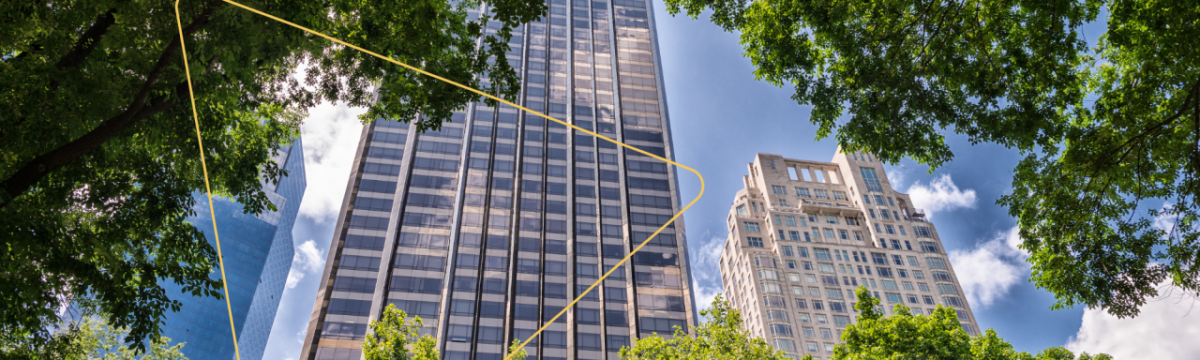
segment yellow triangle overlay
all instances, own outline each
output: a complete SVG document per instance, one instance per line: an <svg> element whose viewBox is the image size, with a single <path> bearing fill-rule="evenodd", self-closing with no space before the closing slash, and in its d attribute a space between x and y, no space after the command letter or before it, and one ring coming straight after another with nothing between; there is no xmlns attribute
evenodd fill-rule
<svg viewBox="0 0 1200 360"><path fill-rule="evenodd" d="M702 175L694 169L630 145L615 140L500 98L458 83L404 63L304 27L230 0L222 1L257 14L384 60L497 101L558 123L573 129L638 152L642 154L684 169L694 173L699 179L701 186L698 195L619 262L545 324L507 356L504 360L509 360L515 352L520 350L585 296L598 286L614 271L621 268L631 257L699 200L704 193L705 183ZM231 330L234 340L235 355L240 360L240 354L237 347L237 338L230 306L219 239L216 233L216 223L215 214L212 210L212 197L208 182L207 170L204 161L203 145L200 141L200 132L189 70L187 64L187 55L177 1L175 9L177 22L180 33L181 47L192 105L203 169L205 173L205 182L213 224L227 307L230 317Z"/></svg>

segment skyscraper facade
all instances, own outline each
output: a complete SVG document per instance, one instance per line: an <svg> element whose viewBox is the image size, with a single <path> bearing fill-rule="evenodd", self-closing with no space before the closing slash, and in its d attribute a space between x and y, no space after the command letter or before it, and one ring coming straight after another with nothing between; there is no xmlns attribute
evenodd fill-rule
<svg viewBox="0 0 1200 360"><path fill-rule="evenodd" d="M368 320L377 318L388 303L422 318L444 359L501 360L510 341L529 337L680 209L675 170L669 165L511 107L471 104L436 132L417 133L413 126L380 120L364 128L302 351L303 359L358 359ZM668 158L673 157L651 8L644 0L551 0L546 18L515 31L508 56L524 80L519 101L523 105ZM618 349L640 336L671 333L674 326L686 327L695 322L682 221L677 221L526 347L533 359L615 359Z"/></svg>
<svg viewBox="0 0 1200 360"><path fill-rule="evenodd" d="M289 173L276 184L264 183L263 189L277 209L273 211L267 210L258 215L244 214L242 205L228 198L213 197L213 206L220 235L231 309L238 336L238 345L242 359L261 359L271 330L294 255L292 230L306 186L306 178L301 138L296 138L294 143L281 149L273 159ZM185 343L183 353L191 360L227 360L235 358L227 308L224 298L197 297L187 293L178 293L171 298L179 298L183 305L178 312L168 314L163 328L164 336L171 338L172 343ZM207 200L203 194L198 194L195 206L196 216L188 219L208 237L210 244L215 245ZM167 291L181 291L180 287L172 284ZM215 268L213 278L219 278L220 274Z"/></svg>
<svg viewBox="0 0 1200 360"><path fill-rule="evenodd" d="M831 162L790 159L771 154L758 153L744 180L744 188L736 194L727 219L729 234L719 261L725 295L742 314L745 328L796 358L808 353L818 359L829 358L844 329L855 317L855 289L865 285L880 302L885 313L890 315L894 304L905 304L916 314L929 314L938 304L954 308L965 332L977 336L977 326L936 231L920 209L913 208L910 196L893 190L880 163L869 154L837 152Z"/></svg>

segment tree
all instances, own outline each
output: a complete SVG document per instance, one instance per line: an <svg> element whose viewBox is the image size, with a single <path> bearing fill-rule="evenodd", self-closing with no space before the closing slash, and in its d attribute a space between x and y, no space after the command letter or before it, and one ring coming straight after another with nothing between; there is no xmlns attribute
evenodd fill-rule
<svg viewBox="0 0 1200 360"><path fill-rule="evenodd" d="M1015 351L1010 344L997 336L994 330L988 329L983 336L971 337L960 327L955 310L940 305L929 315L914 315L904 304L895 304L892 316L885 317L879 305L880 300L873 297L866 287L861 287L855 292L859 301L854 307L860 312L854 324L847 325L841 339L844 343L835 346L832 360L871 359L936 359L956 360L963 359L996 360L1010 359L1015 360L1076 360L1074 354L1062 347L1053 347L1042 351L1035 356L1028 353ZM1077 360L1111 360L1110 356L1103 354L1092 356L1082 352ZM812 360L812 355L805 355L804 360Z"/></svg>
<svg viewBox="0 0 1200 360"><path fill-rule="evenodd" d="M761 338L754 337L742 328L742 320L739 311L731 308L721 295L717 295L711 307L701 312L701 316L709 320L693 328L694 335L689 335L685 329L676 327L674 335L669 340L659 336L645 337L637 340L632 348L624 346L619 353L620 358L624 360L680 360L747 359L778 360L788 359L782 351L777 350Z"/></svg>
<svg viewBox="0 0 1200 360"><path fill-rule="evenodd" d="M422 336L417 333L423 326L423 322L420 317L415 317L409 322L405 312L396 308L394 304L390 304L384 309L383 316L378 320L371 320L368 325L369 329L362 347L364 359L369 360L439 360L439 356L436 348L436 340L429 335Z"/></svg>
<svg viewBox="0 0 1200 360"><path fill-rule="evenodd" d="M1012 192L997 201L1016 217L1032 267L1031 281L1057 295L1056 309L1082 304L1103 309L1119 317L1135 316L1163 279L1187 291L1200 291L1200 199L1200 48L1191 45L1200 35L1200 7L1184 1L978 1L882 0L878 1L666 0L668 12L696 17L711 9L711 21L728 31L739 31L746 55L755 67L755 76L777 86L793 86L795 102L812 105L811 121L819 127L818 138L835 135L844 152L869 151L888 164L907 157L929 166L931 172L954 157L943 135L948 131L965 137L972 143L991 142L1019 150L1025 157L1015 169ZM1107 30L1094 48L1078 32L1083 24L1096 20L1102 9L1108 13ZM1152 225L1161 218L1175 222L1165 231Z"/></svg>
<svg viewBox="0 0 1200 360"><path fill-rule="evenodd" d="M423 326L423 322L419 316L408 321L406 312L395 308L394 304L389 304L384 310L382 318L378 320L372 320L368 325L370 330L367 334L362 347L364 359L369 360L439 360L435 338L427 335L421 336L418 332ZM511 360L526 360L526 351L522 348L513 355ZM509 352L513 353L519 343L515 338Z"/></svg>
<svg viewBox="0 0 1200 360"><path fill-rule="evenodd" d="M121 341L128 333L128 329L112 327L102 320L92 317L87 317L80 321L71 321L63 325L49 339L48 343L35 346L29 342L33 338L17 339L5 336L0 344L0 357L7 359L51 359L74 360L188 360L182 353L183 342L169 347L170 338L160 337L150 342L145 353L129 347Z"/></svg>
<svg viewBox="0 0 1200 360"><path fill-rule="evenodd" d="M416 122L419 129L433 129L478 96L217 0L182 0L178 5L182 29L177 26L174 0L117 1L0 0L0 130L0 274L0 330L44 338L62 299L96 298L103 317L115 326L129 329L130 342L137 346L160 333L159 323L167 310L178 311L181 304L167 295L159 281L173 281L194 295L220 297L218 280L212 278L216 254L196 227L185 221L197 205L193 195L205 189L180 50L180 30L185 36L212 192L238 200L249 214L273 208L260 185L285 175L270 155L298 135L298 126L309 108L321 100L369 107L363 122L381 117ZM430 71L466 85L511 98L519 87L518 77L505 58L512 28L545 12L542 0L489 0L489 12L468 12L481 6L479 1L288 1L246 0L244 4Z"/></svg>

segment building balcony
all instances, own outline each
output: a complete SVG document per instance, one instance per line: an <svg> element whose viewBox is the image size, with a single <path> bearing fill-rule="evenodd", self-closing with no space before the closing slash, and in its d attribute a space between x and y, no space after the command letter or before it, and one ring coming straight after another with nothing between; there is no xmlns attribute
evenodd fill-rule
<svg viewBox="0 0 1200 360"><path fill-rule="evenodd" d="M863 213L861 209L849 205L827 202L818 202L805 200L801 205L800 210L804 213L811 213L829 215L834 215L844 217L861 217Z"/></svg>
<svg viewBox="0 0 1200 360"><path fill-rule="evenodd" d="M925 213L923 209L911 208L902 208L904 218L907 220L917 222L928 222Z"/></svg>

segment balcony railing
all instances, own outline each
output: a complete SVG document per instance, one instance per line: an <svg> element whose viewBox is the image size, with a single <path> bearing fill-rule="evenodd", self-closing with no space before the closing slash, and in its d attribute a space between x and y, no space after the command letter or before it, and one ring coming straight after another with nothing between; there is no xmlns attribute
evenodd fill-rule
<svg viewBox="0 0 1200 360"><path fill-rule="evenodd" d="M805 199L801 205L801 211L805 213L815 213L844 216L859 216L862 214L862 210L856 207L849 205L837 203L811 201Z"/></svg>
<svg viewBox="0 0 1200 360"><path fill-rule="evenodd" d="M856 207L849 205L837 203L824 202L820 202L807 200L803 200L803 204L809 204L823 206L837 207L852 208L856 208Z"/></svg>
<svg viewBox="0 0 1200 360"><path fill-rule="evenodd" d="M923 209L913 208L903 208L904 215L903 215L906 220L918 222L928 222L925 213Z"/></svg>

